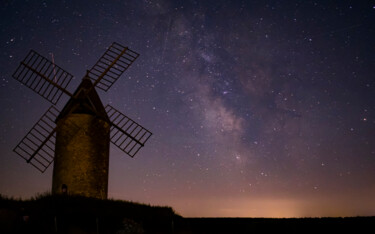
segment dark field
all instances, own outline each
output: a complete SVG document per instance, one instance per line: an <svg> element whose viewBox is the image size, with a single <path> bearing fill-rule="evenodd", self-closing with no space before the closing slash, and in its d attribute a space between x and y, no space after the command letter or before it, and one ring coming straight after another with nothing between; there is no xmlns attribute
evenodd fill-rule
<svg viewBox="0 0 375 234"><path fill-rule="evenodd" d="M264 218L184 218L178 215L170 207L158 207L122 201L110 200L102 200L71 196L40 196L39 198L23 201L0 197L0 233L94 233L195 233L263 233L267 232L288 233L324 233L331 230L335 233L343 232L360 233L372 233L375 225L375 217L331 218L272 219Z"/></svg>
<svg viewBox="0 0 375 234"><path fill-rule="evenodd" d="M325 233L373 233L375 224L375 217L355 217L351 218L295 218L282 219L260 218L193 218L183 219L183 223L181 225L178 233L257 233Z"/></svg>

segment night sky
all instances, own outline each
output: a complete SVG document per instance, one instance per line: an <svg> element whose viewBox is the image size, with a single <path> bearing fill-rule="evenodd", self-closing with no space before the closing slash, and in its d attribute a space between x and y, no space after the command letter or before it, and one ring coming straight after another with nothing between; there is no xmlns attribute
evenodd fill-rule
<svg viewBox="0 0 375 234"><path fill-rule="evenodd" d="M110 104L151 131L153 135L135 158L131 158L112 145L110 152L109 197L156 205L168 205L182 216L270 217L303 217L375 215L375 1L175 1L169 0L139 1L8 1L1 2L0 17L0 65L1 69L0 90L0 194L8 196L27 198L49 191L52 183L52 166L43 174L28 164L12 150L51 104L11 77L30 49L36 50L75 76L67 90L73 92L88 69L92 67L113 41L117 42L138 52L140 56L108 92L98 91L104 104ZM56 106L61 110L68 99L66 95Z"/></svg>

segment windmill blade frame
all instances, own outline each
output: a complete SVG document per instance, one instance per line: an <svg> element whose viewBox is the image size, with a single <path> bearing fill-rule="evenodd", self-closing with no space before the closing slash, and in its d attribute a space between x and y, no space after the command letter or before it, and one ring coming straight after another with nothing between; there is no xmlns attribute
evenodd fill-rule
<svg viewBox="0 0 375 234"><path fill-rule="evenodd" d="M12 77L20 82L53 104L56 104L64 93L72 97L72 94L66 90L74 75L72 75L60 67L38 53L31 49L30 51L19 65L15 72L13 73Z"/></svg>
<svg viewBox="0 0 375 234"><path fill-rule="evenodd" d="M66 89L73 78L73 76L56 64L33 50L31 50L21 62L13 74L12 77L41 96L46 99L54 105L58 102L64 93L74 100L85 99L94 90L96 86L106 92L120 77L139 56L138 53L113 41L111 45L92 68L88 70L86 75L83 79L92 80L92 85L86 89L82 89L83 95L78 92L72 94ZM60 113L54 106L51 106L41 117L31 129L13 150L16 153L41 172L43 173L50 165L54 161L55 153L56 136L60 128L56 126ZM110 126L110 141L128 155L133 158L151 136L151 132L108 104L101 112L94 108L95 115L99 118L105 120ZM73 123L73 130L69 137L76 134L82 127ZM66 113L68 115L74 112L81 105L77 103ZM90 106L95 107L89 98Z"/></svg>
<svg viewBox="0 0 375 234"><path fill-rule="evenodd" d="M111 127L110 132L110 141L120 149L131 157L134 157L137 152L142 148L147 140L151 137L152 133L148 130L140 125L130 118L120 112L113 107L108 104L105 108L108 116L110 120Z"/></svg>
<svg viewBox="0 0 375 234"><path fill-rule="evenodd" d="M107 91L117 80L140 55L136 52L115 42L114 41L110 47L107 50L97 62L87 73L87 74L93 82L95 87Z"/></svg>
<svg viewBox="0 0 375 234"><path fill-rule="evenodd" d="M59 112L54 106L51 106L42 116L32 128L13 150L16 153L23 158L37 169L43 173L50 165L53 162L54 156L56 137L55 135L56 129L56 125L54 120L58 116Z"/></svg>

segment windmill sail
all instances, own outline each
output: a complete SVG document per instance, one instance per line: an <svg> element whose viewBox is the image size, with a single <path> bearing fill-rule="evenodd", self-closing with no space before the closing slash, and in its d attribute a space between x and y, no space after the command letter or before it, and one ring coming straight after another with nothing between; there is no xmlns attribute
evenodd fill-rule
<svg viewBox="0 0 375 234"><path fill-rule="evenodd" d="M46 170L53 161L54 156L55 144L55 135L56 125L54 121L60 112L52 105L47 111L13 150L15 152L40 171L43 172Z"/></svg>
<svg viewBox="0 0 375 234"><path fill-rule="evenodd" d="M134 121L117 110L108 104L105 108L108 116L110 120L111 126L110 136L111 142L131 157L134 157L137 152L143 147L145 143L150 137L152 133Z"/></svg>
<svg viewBox="0 0 375 234"><path fill-rule="evenodd" d="M139 54L134 51L115 42L108 48L108 49L104 54L92 68L88 71L88 75L93 82L95 86L105 91L106 91L110 88L130 65L136 60Z"/></svg>
<svg viewBox="0 0 375 234"><path fill-rule="evenodd" d="M70 96L70 99L61 113L52 105L42 116L39 120L13 150L15 152L36 168L43 173L54 160L55 154L55 144L58 143L57 150L63 141L65 147L73 141L75 135L81 131L96 132L96 129L102 130L96 125L92 126L88 123L89 128L83 128L81 122L77 121L73 118L66 117L72 114L85 116L80 120L86 120L88 115L96 119L110 124L110 140L106 141L108 145L110 141L114 144L127 154L132 157L143 147L147 140L151 137L152 133L108 104L104 109L96 92L95 87L107 91L138 57L139 54L115 42L107 49L107 50L94 66L86 74L76 92L72 94L66 89L73 77L72 75L43 56L32 50L27 55L17 68L13 75L14 78L46 99L55 105L64 93ZM64 126L68 126L69 130L67 134L64 132L64 140L61 142L61 133ZM100 154L105 155L110 146L98 150ZM100 141L103 134L93 134L93 138L98 137ZM55 164L59 160L59 156L56 156ZM100 102L101 108L94 104ZM106 186L102 186L105 191ZM64 121L59 121L64 118ZM108 126L106 123L108 133Z"/></svg>
<svg viewBox="0 0 375 234"><path fill-rule="evenodd" d="M62 94L65 93L71 96L71 95L66 89L73 77L72 75L64 70L33 50L31 50L25 58L20 64L14 73L12 78L14 78L43 97L49 101L53 104L56 104L59 100Z"/></svg>

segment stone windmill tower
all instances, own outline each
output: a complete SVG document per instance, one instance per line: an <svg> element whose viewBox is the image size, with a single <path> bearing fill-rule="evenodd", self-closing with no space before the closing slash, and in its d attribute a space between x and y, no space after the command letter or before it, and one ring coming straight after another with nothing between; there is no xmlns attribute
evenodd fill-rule
<svg viewBox="0 0 375 234"><path fill-rule="evenodd" d="M19 65L13 76L17 80L49 101L53 104L19 143L14 149L15 152L36 168L43 173L54 160L52 193L57 194L63 192L97 198L107 198L108 182L109 152L110 142L132 157L142 148L152 133L110 105L103 106L96 89L97 88L107 91L130 65L135 61L139 54L117 43L113 43L93 67L87 73L74 93L70 93L67 88L73 76L35 51L31 50L24 60ZM54 106L64 93L71 97L61 112Z"/></svg>

